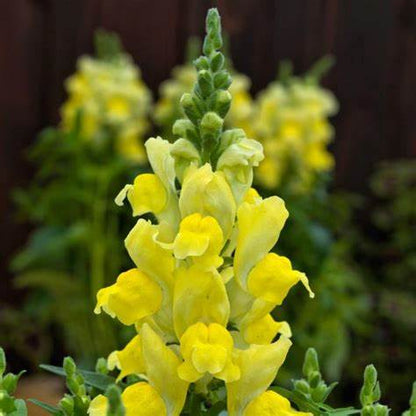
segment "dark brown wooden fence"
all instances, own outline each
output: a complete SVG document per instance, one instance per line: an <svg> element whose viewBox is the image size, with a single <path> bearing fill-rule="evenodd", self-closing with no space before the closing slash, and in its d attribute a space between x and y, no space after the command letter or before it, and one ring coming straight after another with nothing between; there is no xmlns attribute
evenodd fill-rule
<svg viewBox="0 0 416 416"><path fill-rule="evenodd" d="M383 159L414 156L416 152L416 0L226 0L215 2L204 0L0 0L0 225L1 275L5 272L9 256L24 241L25 231L13 222L13 208L9 198L10 189L26 182L32 173L21 153L33 141L38 129L57 121L57 109L64 98L63 81L73 71L77 57L92 50L93 31L99 27L119 32L126 48L141 67L145 81L156 91L159 83L167 77L172 67L182 61L186 40L190 34L202 34L205 10L216 3L220 9L225 29L230 35L232 56L237 69L253 78L253 92L258 91L274 78L279 60L286 58L293 60L296 71L304 71L318 58L329 52L337 57L337 65L325 81L341 102L341 111L334 121L337 133L334 148L337 162L336 184L351 190L365 191L366 180L376 162ZM0 291L5 294L5 279L0 279Z"/></svg>

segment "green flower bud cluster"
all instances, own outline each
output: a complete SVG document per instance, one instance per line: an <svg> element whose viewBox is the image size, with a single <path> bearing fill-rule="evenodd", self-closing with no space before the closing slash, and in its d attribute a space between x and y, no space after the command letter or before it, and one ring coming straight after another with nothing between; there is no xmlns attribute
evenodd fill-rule
<svg viewBox="0 0 416 416"><path fill-rule="evenodd" d="M334 388L339 383L335 382L328 386L322 378L320 370L318 356L316 350L313 348L309 348L306 353L302 371L303 371L304 378L294 381L294 391L296 391L306 398L318 404L324 403Z"/></svg>
<svg viewBox="0 0 416 416"><path fill-rule="evenodd" d="M86 414L90 403L90 398L88 394L84 379L78 371L74 360L70 357L66 357L62 365L66 375L66 384L70 394L65 394L63 398L59 403L59 407L65 416L72 416Z"/></svg>
<svg viewBox="0 0 416 416"><path fill-rule="evenodd" d="M181 119L176 121L173 127L173 134L190 141L200 153L202 162L213 162L213 156L219 145L224 123L224 118L229 110L231 103L231 95L228 90L232 80L231 76L225 67L225 57L219 50L222 46L222 40L220 18L217 9L211 9L208 13L206 23L207 36L204 41L203 48L204 55L194 61L197 72L197 80L191 93L187 93L182 96L180 103L187 119Z"/></svg>
<svg viewBox="0 0 416 416"><path fill-rule="evenodd" d="M27 416L27 410L25 402L23 400L14 398L13 395L15 392L17 385L19 379L24 372L24 370L18 374L9 373L5 373L6 369L6 359L4 351L1 347L0 350L0 415L21 416Z"/></svg>
<svg viewBox="0 0 416 416"><path fill-rule="evenodd" d="M385 416L389 414L389 410L387 406L377 403L381 397L381 392L380 385L377 379L377 372L376 368L372 365L368 365L364 372L364 380L363 385L360 392L360 401L362 406L361 415L364 416Z"/></svg>

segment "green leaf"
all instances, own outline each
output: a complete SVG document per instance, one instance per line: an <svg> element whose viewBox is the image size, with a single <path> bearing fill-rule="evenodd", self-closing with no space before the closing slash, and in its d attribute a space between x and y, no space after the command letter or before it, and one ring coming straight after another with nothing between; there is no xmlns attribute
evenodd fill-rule
<svg viewBox="0 0 416 416"><path fill-rule="evenodd" d="M85 370L80 370L76 370L84 377L85 383L91 386L96 388L101 391L105 391L110 385L115 384L115 378L102 374L91 371ZM49 365L45 365L43 364L39 367L54 374L61 376L66 377L64 369L60 367Z"/></svg>
<svg viewBox="0 0 416 416"><path fill-rule="evenodd" d="M350 407L345 408L335 409L327 405L318 405L298 392L293 392L283 388L274 386L270 389L285 397L295 404L302 411L310 412L317 416L346 416L360 413L360 410Z"/></svg>
<svg viewBox="0 0 416 416"><path fill-rule="evenodd" d="M43 402L36 399L29 399L28 401L42 408L48 412L49 412L49 414L57 416L62 416L62 413L58 407L54 406L48 404Z"/></svg>

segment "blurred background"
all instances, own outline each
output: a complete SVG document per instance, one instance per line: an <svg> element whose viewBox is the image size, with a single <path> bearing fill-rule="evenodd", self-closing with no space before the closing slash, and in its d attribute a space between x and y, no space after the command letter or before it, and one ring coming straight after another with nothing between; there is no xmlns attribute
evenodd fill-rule
<svg viewBox="0 0 416 416"><path fill-rule="evenodd" d="M97 354L104 355L126 335L98 330L93 339L111 340L108 346L82 346L92 331L79 323L90 304L76 305L71 265L84 253L91 249L92 269L115 270L114 277L124 261L122 253L117 263L107 266L103 253L121 250L123 231L132 221L119 213L116 228L103 231L98 223L101 214L112 218L112 208L105 209L125 182L147 166L141 159L125 165L102 151L88 156L89 169L78 171L79 165L67 162L83 153L76 147L58 151L60 128L37 135L48 126L58 126L68 115L62 105L77 87L64 81L76 71L78 57L89 54L106 60L107 53L119 54L121 45L110 37L94 44L94 34L98 28L118 34L123 48L140 70L137 104L142 110L133 116L141 122L127 125L142 139L170 127L160 114L171 89L161 82L173 77L182 78L171 69L186 62L191 54L188 39L203 36L206 9L218 5L227 37L228 56L235 73L244 74L244 101L258 116L274 81L288 89L295 75L331 91L332 109L325 114L334 140L327 145L336 163L329 163L324 176L302 193L281 185L264 186L264 194L279 193L293 206L292 220L281 243L281 250L309 275L318 295L315 306L289 307L282 311L295 328L299 342L282 377L288 379L300 371L301 358L308 345L317 347L328 380L340 379L344 386L334 400L349 400L360 384L363 366L372 361L379 370L385 399L397 410L406 406L416 368L415 243L416 217L416 0L226 0L220 1L186 0L2 0L0 20L0 149L0 342L6 349L12 369L30 368L33 374L40 362L60 363L64 354L72 353L88 366ZM102 175L108 179L103 193L80 197L75 190L96 189ZM114 239L115 248L82 246L92 234L96 240ZM61 129L73 139L79 133L74 120ZM307 75L319 59L328 54L335 58L335 66L325 62ZM90 222L80 220L86 217L99 196L102 203ZM61 259L50 247L68 250L68 257ZM61 332L65 319L73 331ZM237 117L235 126L248 128ZM58 194L51 191L51 183L57 184ZM76 220L79 227L66 233ZM92 290L100 280L99 270ZM93 326L108 327L108 321ZM263 135L253 128L252 136ZM76 184L69 191L72 176ZM287 59L292 65L282 64Z"/></svg>

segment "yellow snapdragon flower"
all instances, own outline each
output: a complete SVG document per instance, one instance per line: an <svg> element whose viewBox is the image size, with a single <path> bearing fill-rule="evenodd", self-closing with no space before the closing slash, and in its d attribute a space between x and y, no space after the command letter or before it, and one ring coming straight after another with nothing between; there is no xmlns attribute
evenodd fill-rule
<svg viewBox="0 0 416 416"><path fill-rule="evenodd" d="M77 64L77 72L67 79L66 86L68 97L61 109L62 125L65 130L72 131L79 119L81 137L94 142L100 143L106 138L115 139L114 147L117 152L124 157L139 162L145 162L145 154L142 139L149 127L148 117L151 103L151 93L142 80L138 69L128 55L120 54L111 59L100 59L86 56L80 58Z"/></svg>
<svg viewBox="0 0 416 416"><path fill-rule="evenodd" d="M282 357L288 352L290 329L286 323L274 321L269 312L281 304L292 286L301 280L309 289L305 275L292 269L289 259L269 252L277 241L288 215L283 201L277 197L263 199L246 183L248 191L239 205L222 170L213 171L211 164L200 165L190 164L185 174L179 196L174 199L176 213L169 221L159 216L165 207L169 186L177 187L169 175L175 175L173 156L170 152L174 145L158 138L151 141L150 152L165 152L159 173L156 177L139 175L125 193L132 207L133 214L152 212L160 221L156 223L140 218L126 239L126 247L137 268L120 275L115 284L98 292L96 312L103 310L128 325L135 324L139 334L130 342L140 346L144 327L162 346L167 342L179 345L179 350L164 346L176 356L179 352L177 377L187 383L195 382L208 375L226 382L231 405L230 415L240 415L248 404L246 400L240 403L241 388L238 380L245 374L246 354L251 354L248 360L260 377L261 360L268 360L268 355ZM112 354L110 362L121 370L121 377L131 373L148 375L146 356L128 345L125 349ZM258 392L253 399L265 391L277 372L277 366L265 381L259 380ZM154 372L163 371L162 362L152 362ZM246 377L253 377L251 388L255 389L256 379L252 373ZM277 333L282 334L279 340L272 343ZM230 322L235 329L227 330ZM179 192L175 187L174 196Z"/></svg>
<svg viewBox="0 0 416 416"><path fill-rule="evenodd" d="M289 323L275 321L270 313L283 302L290 289L300 280L313 298L306 275L293 269L289 259L270 252L277 242L288 215L284 201L275 195L263 200L252 186L253 168L263 159L262 144L247 138L241 129L223 131L224 103L209 99L210 95L229 97L225 92L230 83L229 75L223 68L223 55L215 50L220 47L218 14L214 8L208 13L207 25L209 33L203 50L210 57L200 60L196 93L184 99L191 118L180 121L189 128L175 144L161 138L150 138L146 143L147 154L154 173L138 175L134 182L124 187L115 200L120 206L126 198L131 206L133 216L148 215L151 219L139 218L125 239L125 246L136 268L121 274L114 284L98 291L96 313L103 311L127 325L134 325L137 334L125 348L111 353L108 359L108 367L120 369L118 380L128 375L136 375L145 380L128 387L121 396L128 415L178 416L183 409L188 391L207 394L214 383L225 383L229 416L268 415L270 402L287 415L292 411L285 401L267 391L284 361L291 345ZM107 403L105 398L99 397L92 402L90 412L94 416L104 416ZM216 78L218 94L210 89L214 84L205 81ZM208 108L204 114L197 114L203 103ZM134 398L135 390L141 394ZM211 73L205 67L213 67Z"/></svg>
<svg viewBox="0 0 416 416"><path fill-rule="evenodd" d="M335 97L328 91L322 88L318 84L299 79L295 79L286 86L278 82L272 83L257 97L253 114L253 136L263 144L265 152L265 158L256 172L257 182L266 188L275 189L282 185L282 181L289 183L293 191L303 191L309 188L317 174L321 172L326 172L333 168L334 162L333 157L326 147L333 137L333 129L329 122L328 118L337 112L338 107Z"/></svg>

